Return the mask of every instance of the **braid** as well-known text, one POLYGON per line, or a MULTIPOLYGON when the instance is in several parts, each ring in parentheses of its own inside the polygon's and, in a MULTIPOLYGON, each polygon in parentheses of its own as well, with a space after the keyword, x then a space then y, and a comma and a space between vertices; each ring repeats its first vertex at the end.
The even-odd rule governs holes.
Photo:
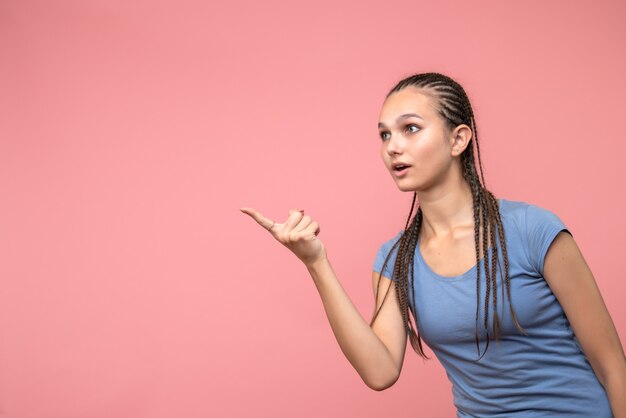
MULTIPOLYGON (((488 245, 487 241, 488 237, 488 228, 489 224, 488 222, 489 210, 485 202, 484 195, 484 191, 481 195, 481 207, 483 230, 483 240, 482 244, 483 248, 483 264, 485 269, 486 285, 486 291, 484 308, 485 310, 484 321, 484 325, 486 329, 488 327, 489 307, 489 300, 491 289, 491 284, 489 267, 488 263, 487 250, 488 245)), ((479 280, 479 275, 476 279, 479 280)))
MULTIPOLYGON (((418 207, 417 213, 414 219, 413 226, 410 231, 410 243, 409 248, 416 248, 420 227, 421 227, 422 215, 421 207, 418 207)), ((409 338, 410 342, 414 350, 421 354, 426 358, 429 358, 425 354, 423 350, 421 339, 419 332, 419 327, 417 327, 417 335, 409 322, 410 329, 409 338)), ((409 251, 409 258, 408 262, 411 269, 411 273, 409 276, 409 287, 412 291, 412 300, 414 305, 415 303, 414 268, 414 261, 415 251, 409 251)), ((410 304, 409 306, 417 324, 419 320, 416 310, 415 311, 410 304)))
MULTIPOLYGON (((509 268, 507 251, 506 246, 502 246, 501 250, 503 255, 503 259, 505 267, 504 269, 505 285, 508 299, 511 300, 510 285, 509 268)), ((526 331, 521 327, 518 321, 515 313, 511 304, 509 304, 511 315, 513 319, 514 323, 520 332, 525 335, 528 335, 526 331)), ((499 215, 496 219, 498 227, 499 237, 501 242, 505 242, 505 231, 502 225, 501 217, 500 219, 499 215)))
MULTIPOLYGON (((381 271, 384 271, 395 248, 399 247, 398 256, 395 263, 392 278, 399 278, 395 287, 403 322, 411 344, 414 350, 424 358, 429 358, 424 352, 419 331, 419 327, 413 325, 409 316, 409 312, 417 319, 417 314, 408 301, 408 288, 413 289, 412 295, 414 304, 415 298, 413 282, 414 270, 414 259, 415 251, 407 250, 411 248, 415 250, 422 219, 422 212, 420 207, 418 206, 416 214, 411 223, 410 218, 415 205, 417 194, 414 193, 411 209, 407 221, 404 232, 399 239, 394 244, 385 258, 381 271), (403 261, 399 261, 402 254, 403 261)), ((381 304, 373 316, 369 326, 373 324, 379 313, 391 287, 389 286, 381 304)), ((376 300, 378 300, 379 289, 381 280, 377 283, 376 300)))
MULTIPOLYGON (((434 98, 440 115, 450 130, 464 123, 473 131, 473 136, 468 145, 461 155, 462 174, 472 193, 476 266, 476 345, 480 360, 486 352, 490 342, 489 323, 489 304, 493 304, 493 319, 492 334, 497 343, 500 337, 500 321, 497 310, 497 296, 498 246, 501 252, 504 263, 503 277, 510 308, 511 316, 518 330, 523 334, 527 334, 518 321, 513 308, 511 298, 509 268, 504 229, 498 200, 486 187, 480 154, 477 128, 472 108, 465 90, 455 81, 449 77, 439 73, 430 72, 417 74, 406 78, 397 83, 386 96, 388 97, 393 93, 410 86, 419 88, 421 92, 434 98), (486 335, 485 351, 480 355, 479 319, 481 266, 480 259, 480 240, 482 230, 483 265, 485 272, 485 292, 483 325, 486 335), (475 144, 480 176, 476 168, 473 145, 475 144), (489 244, 491 244, 491 259, 489 253, 489 244)), ((403 322, 413 348, 422 357, 428 359, 423 349, 418 325, 419 321, 415 305, 414 260, 423 217, 421 209, 418 203, 415 216, 411 219, 415 206, 417 193, 414 193, 410 211, 401 237, 394 244, 384 260, 382 270, 384 270, 394 250, 398 248, 392 276, 396 283, 395 287, 403 322), (413 325, 410 315, 414 318, 416 326, 413 325)), ((373 324, 380 311, 381 305, 374 315, 370 325, 373 324)))
MULTIPOLYGON (((497 282, 496 284, 497 252, 495 251, 496 229, 496 214, 498 210, 498 206, 495 198, 491 192, 487 191, 486 194, 490 214, 489 219, 489 229, 490 237, 489 239, 492 244, 492 249, 490 277, 491 277, 493 289, 492 288, 493 314, 493 332, 496 343, 499 338, 499 319, 497 309, 497 282)), ((485 250, 485 259, 487 259, 488 252, 485 250)))
MULTIPOLYGON (((480 198, 482 191, 480 184, 476 176, 471 174, 473 173, 471 165, 467 163, 468 159, 464 159, 464 176, 469 179, 470 187, 472 191, 473 204, 474 224, 475 250, 475 256, 477 260, 480 258, 479 253, 479 234, 481 222, 480 221, 480 198)), ((476 298, 476 345, 478 354, 480 354, 479 345, 478 325, 479 319, 479 288, 480 282, 477 277, 480 277, 480 263, 477 263, 476 298)), ((469 148, 469 152, 471 153, 473 149, 469 148)))

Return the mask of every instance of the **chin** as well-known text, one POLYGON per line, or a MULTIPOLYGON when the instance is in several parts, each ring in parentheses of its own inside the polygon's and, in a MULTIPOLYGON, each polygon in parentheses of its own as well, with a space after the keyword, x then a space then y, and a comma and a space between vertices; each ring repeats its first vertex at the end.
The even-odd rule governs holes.
POLYGON ((394 179, 394 180, 398 189, 403 192, 415 192, 420 190, 424 188, 424 184, 418 181, 417 179, 409 177, 404 178, 394 179))
POLYGON ((416 191, 416 188, 414 187, 408 186, 406 185, 396 184, 399 190, 403 192, 412 192, 416 191))

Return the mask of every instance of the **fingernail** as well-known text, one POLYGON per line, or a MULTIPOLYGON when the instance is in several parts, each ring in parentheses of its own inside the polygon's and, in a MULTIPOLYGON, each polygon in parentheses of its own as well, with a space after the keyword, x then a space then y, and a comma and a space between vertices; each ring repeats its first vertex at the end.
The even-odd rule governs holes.
POLYGON ((299 210, 299 212, 304 213, 304 210, 299 210))

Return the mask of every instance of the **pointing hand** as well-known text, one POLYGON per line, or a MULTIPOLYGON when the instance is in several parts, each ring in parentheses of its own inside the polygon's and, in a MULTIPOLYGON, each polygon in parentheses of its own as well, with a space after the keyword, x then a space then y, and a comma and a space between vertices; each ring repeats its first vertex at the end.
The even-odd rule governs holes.
POLYGON ((241 208, 240 210, 250 216, 260 225, 269 231, 275 239, 284 245, 298 257, 305 265, 309 265, 326 256, 325 246, 317 236, 320 231, 319 224, 313 220, 301 210, 292 209, 284 223, 277 223, 267 218, 252 208, 241 208))

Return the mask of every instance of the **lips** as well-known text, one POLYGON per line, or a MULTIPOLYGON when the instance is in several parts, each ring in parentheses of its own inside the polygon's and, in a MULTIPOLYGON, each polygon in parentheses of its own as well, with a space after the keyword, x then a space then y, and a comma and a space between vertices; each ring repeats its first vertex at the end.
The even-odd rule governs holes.
POLYGON ((400 162, 396 162, 391 165, 393 175, 398 178, 403 177, 406 175, 411 165, 404 163, 400 162))
POLYGON ((392 164, 392 170, 399 172, 411 166, 410 165, 410 164, 400 162, 396 162, 392 164))

